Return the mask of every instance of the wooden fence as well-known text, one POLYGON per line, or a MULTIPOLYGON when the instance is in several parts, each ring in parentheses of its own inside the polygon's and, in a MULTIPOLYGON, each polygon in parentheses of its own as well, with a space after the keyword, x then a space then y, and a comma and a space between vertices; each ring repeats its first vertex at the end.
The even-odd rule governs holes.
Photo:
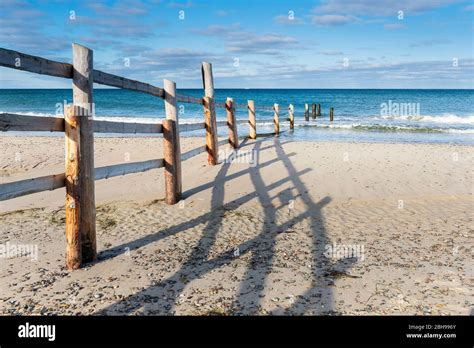
MULTIPOLYGON (((81 45, 73 44, 73 64, 58 62, 6 49, 0 47, 0 66, 58 77, 72 79, 73 104, 65 106, 64 117, 41 117, 4 113, 0 113, 0 131, 36 131, 63 132, 65 136, 66 155, 65 160, 65 172, 8 183, 0 184, 0 200, 6 200, 29 194, 66 187, 65 214, 66 236, 66 266, 70 269, 78 269, 82 264, 96 260, 96 217, 94 181, 164 167, 165 201, 169 204, 176 204, 182 197, 182 161, 207 150, 209 165, 218 164, 218 146, 228 142, 234 149, 239 147, 237 124, 249 123, 249 139, 257 139, 256 109, 263 110, 273 110, 275 135, 280 133, 280 119, 278 103, 271 107, 260 106, 256 108, 254 101, 250 99, 246 105, 239 105, 229 96, 225 102, 215 102, 214 85, 211 63, 202 63, 202 76, 204 92, 203 99, 177 93, 176 83, 165 79, 163 88, 93 69, 93 51, 81 45), (142 123, 131 123, 94 120, 93 83, 131 90, 148 94, 164 99, 165 118, 156 124, 142 123), (153 134, 163 134, 163 158, 137 162, 119 164, 95 168, 94 163, 94 133, 153 134), (179 124, 177 102, 199 104, 203 106, 204 123, 179 124), (180 133, 204 129, 206 133, 206 145, 182 154, 180 146, 180 133), (217 127, 227 126, 229 133, 228 140, 218 142, 217 127), (248 120, 236 120, 235 108, 248 108, 248 120), (216 108, 225 108, 227 121, 216 122, 216 108)), ((288 117, 290 129, 294 129, 294 107, 290 103, 288 117)), ((309 121, 308 104, 305 105, 305 119, 309 121)), ((313 103, 313 120, 317 112, 313 103)), ((331 108, 331 120, 334 112, 331 108)), ((320 104, 318 110, 320 116, 320 104)))

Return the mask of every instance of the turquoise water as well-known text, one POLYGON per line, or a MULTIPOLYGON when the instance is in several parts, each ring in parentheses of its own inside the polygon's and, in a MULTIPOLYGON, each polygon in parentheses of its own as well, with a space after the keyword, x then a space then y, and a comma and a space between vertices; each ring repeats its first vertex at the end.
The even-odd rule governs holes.
MULTIPOLYGON (((287 117, 289 102, 295 106, 295 132, 285 132, 280 136, 300 140, 320 140, 386 142, 414 142, 474 144, 474 90, 365 90, 349 89, 216 89, 216 100, 223 103, 227 97, 233 97, 237 103, 245 105, 248 99, 253 99, 256 106, 271 106, 275 103, 280 104, 280 118, 287 117), (304 121, 304 103, 321 103, 322 116, 311 122, 304 121), (335 108, 335 121, 330 123, 328 117, 330 106, 335 108)), ((95 114, 98 119, 137 120, 151 122, 164 116, 163 101, 159 98, 130 91, 114 89, 94 89, 95 114)), ((0 112, 9 112, 36 115, 53 115, 61 113, 63 102, 72 102, 72 91, 65 89, 0 89, 0 112)), ((180 104, 180 122, 203 121, 202 106, 191 104, 180 104)), ((272 132, 272 110, 257 110, 258 133, 272 132)), ((177 92, 198 97, 202 96, 202 89, 184 89, 177 92)), ((247 110, 239 107, 236 111, 237 119, 247 119, 247 110)), ((217 119, 225 120, 224 108, 217 108, 217 119)), ((248 127, 240 124, 239 131, 240 135, 248 134, 248 127)), ((281 129, 286 130, 289 126, 283 122, 281 129)), ((199 131, 185 135, 201 135, 199 131)), ((226 132, 225 127, 220 129, 223 136, 226 132)))

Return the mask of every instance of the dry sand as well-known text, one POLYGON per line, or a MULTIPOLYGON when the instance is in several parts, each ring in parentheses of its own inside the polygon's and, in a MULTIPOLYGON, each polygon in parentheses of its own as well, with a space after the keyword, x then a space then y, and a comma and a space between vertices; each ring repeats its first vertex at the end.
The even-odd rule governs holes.
MULTIPOLYGON (((180 205, 168 206, 163 203, 163 169, 96 182, 98 261, 72 273, 64 268, 64 188, 0 202, 0 243, 35 244, 39 251, 37 262, 26 257, 0 259, 0 314, 304 314, 469 314, 473 306, 472 212, 474 155, 472 147, 447 145, 290 142, 271 137, 243 143, 242 152, 258 150, 258 165, 243 163, 222 163, 214 167, 206 165, 206 154, 201 154, 183 162, 183 187, 185 198, 180 205), (325 255, 326 246, 335 244, 364 246, 364 257, 338 259, 325 255)), ((64 141, 59 137, 0 137, 0 183, 63 171, 64 141)), ((96 138, 96 166, 162 157, 161 139, 154 138, 96 138)), ((181 138, 183 152, 204 144, 202 138, 181 138)))

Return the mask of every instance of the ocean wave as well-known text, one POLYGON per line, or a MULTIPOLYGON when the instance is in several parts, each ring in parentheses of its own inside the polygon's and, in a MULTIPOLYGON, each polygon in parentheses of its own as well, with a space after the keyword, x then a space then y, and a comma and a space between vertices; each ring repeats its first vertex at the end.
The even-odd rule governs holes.
POLYGON ((460 116, 453 114, 445 114, 437 116, 430 115, 408 116, 376 116, 377 119, 392 120, 414 121, 425 122, 437 123, 448 124, 464 124, 468 125, 470 124, 474 124, 474 115, 460 116))
POLYGON ((32 111, 26 112, 20 112, 4 111, 0 110, 0 113, 5 113, 21 115, 32 116, 51 117, 56 117, 61 118, 64 116, 61 114, 46 113, 36 112, 30 112, 32 111))
POLYGON ((421 127, 408 126, 388 125, 376 124, 378 125, 356 123, 352 124, 316 124, 298 124, 297 127, 310 127, 326 129, 354 130, 370 131, 393 132, 403 132, 426 133, 447 133, 470 134, 474 134, 474 129, 463 129, 443 128, 421 127))

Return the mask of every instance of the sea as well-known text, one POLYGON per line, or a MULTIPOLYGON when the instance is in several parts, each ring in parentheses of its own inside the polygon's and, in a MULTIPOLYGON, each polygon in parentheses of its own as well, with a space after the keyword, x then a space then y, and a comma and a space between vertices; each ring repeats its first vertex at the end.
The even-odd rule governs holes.
MULTIPOLYGON (((232 97, 237 105, 236 116, 238 120, 248 120, 247 100, 254 100, 256 108, 257 126, 257 133, 264 134, 273 132, 273 107, 275 103, 279 105, 281 137, 289 140, 322 141, 377 142, 404 143, 441 143, 474 145, 474 90, 432 89, 215 89, 216 105, 223 105, 227 97, 232 97), (295 128, 292 132, 287 121, 289 104, 294 106, 295 128), (312 120, 311 108, 312 103, 321 104, 321 115, 312 120), (305 121, 305 103, 309 104, 309 121, 305 121), (329 109, 334 107, 334 122, 329 121, 329 109)), ((127 90, 94 88, 94 106, 96 119, 113 120, 128 122, 156 122, 164 117, 164 104, 162 98, 127 90)), ((64 104, 72 102, 72 89, 0 89, 0 112, 18 113, 34 116, 61 116, 64 104)), ((180 123, 203 122, 203 108, 198 104, 178 103, 180 123)), ((179 89, 178 93, 201 98, 203 93, 202 89, 179 89)), ((248 124, 239 124, 238 129, 239 136, 248 135, 248 124)), ((219 106, 216 110, 218 120, 226 120, 225 109, 219 106)), ((203 136, 204 130, 180 134, 182 136, 203 136)), ((226 127, 219 127, 219 135, 225 136, 227 131, 226 127)), ((60 134, 47 133, 52 136, 60 136, 60 134)), ((11 134, 16 132, 5 132, 11 134)))

